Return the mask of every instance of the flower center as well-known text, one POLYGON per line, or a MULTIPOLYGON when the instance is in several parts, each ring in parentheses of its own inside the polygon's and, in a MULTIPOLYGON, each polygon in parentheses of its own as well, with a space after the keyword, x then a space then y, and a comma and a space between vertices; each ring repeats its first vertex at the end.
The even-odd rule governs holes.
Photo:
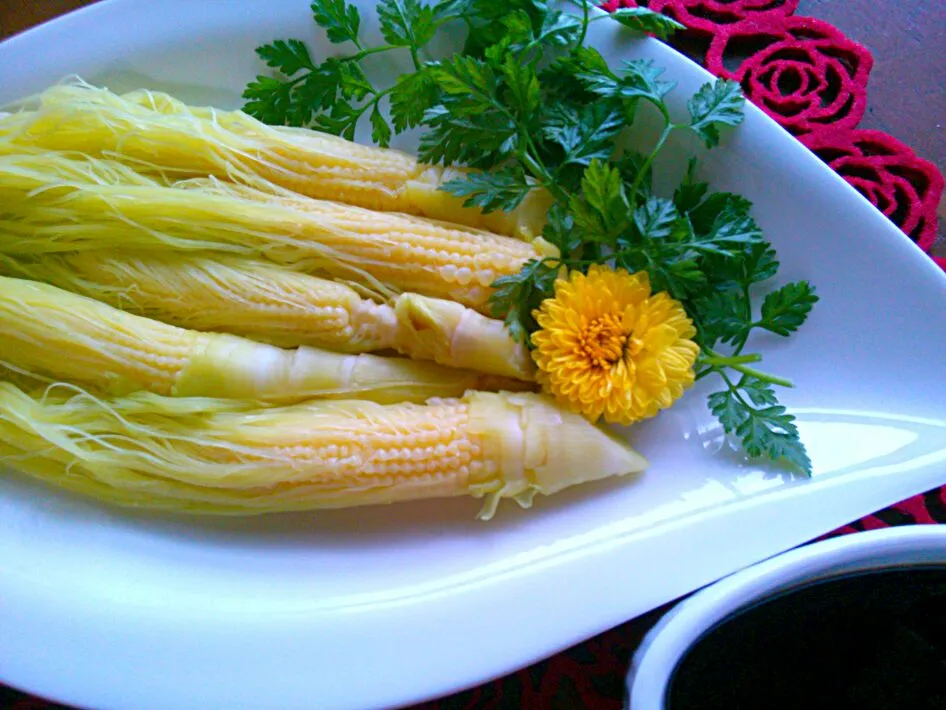
POLYGON ((593 320, 582 331, 579 335, 579 340, 581 351, 595 367, 604 369, 608 368, 623 358, 628 341, 628 335, 623 332, 620 318, 612 314, 605 314, 593 320))

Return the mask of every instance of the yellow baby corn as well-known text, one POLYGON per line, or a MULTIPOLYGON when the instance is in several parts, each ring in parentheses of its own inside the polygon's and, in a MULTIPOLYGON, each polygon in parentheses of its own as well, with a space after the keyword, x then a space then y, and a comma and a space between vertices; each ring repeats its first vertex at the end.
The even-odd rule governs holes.
POLYGON ((103 400, 55 386, 41 396, 30 396, 11 384, 0 381, 0 462, 47 482, 118 504, 196 512, 242 514, 368 505, 429 498, 468 495, 485 498, 481 517, 490 518, 501 498, 512 498, 527 508, 536 493, 551 494, 577 483, 642 471, 647 463, 629 445, 541 395, 471 392, 460 399, 435 400, 426 405, 404 404, 384 406, 366 401, 312 401, 284 407, 262 409, 250 402, 204 398, 172 399, 145 393, 103 400))
POLYGON ((282 347, 314 346, 353 354, 393 349, 414 359, 431 360, 444 365, 530 381, 534 376, 533 360, 524 345, 514 342, 502 323, 456 303, 409 293, 399 295, 391 305, 376 303, 344 284, 282 268, 268 262, 223 255, 213 257, 197 253, 108 252, 88 251, 31 258, 0 255, 0 274, 43 282, 95 299, 130 312, 191 330, 228 332, 282 347))
POLYGON ((80 151, 92 155, 125 159, 151 169, 185 177, 211 176, 243 182, 263 189, 278 186, 311 197, 338 201, 376 210, 403 212, 477 227, 512 236, 531 238, 540 234, 551 199, 544 190, 534 190, 518 208, 510 212, 485 213, 461 206, 463 201, 438 189, 443 183, 460 175, 460 170, 420 164, 414 157, 398 151, 366 146, 312 130, 268 126, 241 112, 191 107, 166 94, 141 90, 123 96, 76 81, 49 89, 25 104, 35 109, 13 115, 0 122, 0 136, 16 143, 56 150, 80 151))
POLYGON ((304 198, 288 198, 214 180, 195 180, 168 187, 113 161, 72 159, 57 153, 20 153, 0 156, 0 251, 12 254, 39 254, 87 249, 207 249, 261 256, 302 269, 321 269, 384 292, 383 286, 453 300, 486 312, 493 279, 517 272, 525 261, 556 253, 541 238, 530 244, 516 239, 401 214, 376 212, 338 203, 304 198))
POLYGON ((37 282, 0 276, 0 361, 59 379, 73 380, 114 394, 142 390, 173 396, 214 396, 290 402, 308 397, 360 397, 380 402, 421 401, 433 396, 456 396, 471 388, 523 388, 520 383, 404 358, 341 354, 309 347, 287 350, 224 333, 205 333, 184 329, 124 312, 100 302, 37 282))

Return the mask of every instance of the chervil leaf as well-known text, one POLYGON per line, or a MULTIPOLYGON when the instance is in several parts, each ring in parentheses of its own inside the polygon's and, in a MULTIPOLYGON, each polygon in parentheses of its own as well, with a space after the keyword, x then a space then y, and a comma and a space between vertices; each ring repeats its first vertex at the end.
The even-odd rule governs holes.
POLYGON ((243 98, 247 100, 243 107, 245 112, 261 121, 271 125, 284 125, 292 108, 292 99, 293 87, 276 79, 265 76, 258 76, 255 81, 249 83, 242 94, 243 98))
MULTIPOLYGON (((675 257, 666 261, 657 268, 653 284, 656 290, 666 290, 675 298, 682 301, 692 295, 705 289, 707 278, 701 264, 697 259, 687 255, 675 257)), ((637 269, 644 268, 644 263, 636 267, 637 269)))
POLYGON ((611 12, 611 17, 623 25, 633 30, 652 34, 661 39, 665 39, 678 30, 686 29, 684 25, 666 16, 643 7, 636 7, 632 8, 621 8, 611 12))
POLYGON ((747 278, 750 283, 757 283, 765 281, 774 276, 777 272, 780 265, 777 259, 776 252, 768 242, 761 241, 752 247, 746 260, 747 270, 747 278))
POLYGON ((699 317, 701 342, 704 347, 712 348, 719 342, 736 342, 746 333, 749 327, 746 317, 747 304, 741 291, 733 289, 728 291, 715 291, 704 297, 696 300, 693 305, 699 317))
POLYGON ((360 16, 356 7, 349 5, 343 0, 314 0, 310 6, 315 22, 326 30, 328 39, 335 44, 350 41, 357 43, 358 34, 360 26, 360 16))
POLYGON ((619 171, 606 161, 593 160, 585 170, 581 182, 582 194, 573 196, 569 206, 576 224, 584 233, 586 239, 611 244, 627 226, 629 209, 624 185, 619 171))
POLYGON ((358 122, 364 111, 355 108, 345 102, 339 102, 334 105, 330 113, 317 115, 314 120, 315 127, 323 131, 337 135, 353 141, 358 122))
POLYGON ((386 0, 378 5, 379 28, 384 39, 391 45, 418 48, 426 44, 432 39, 437 27, 435 11, 432 7, 422 4, 417 0, 386 0))
POLYGON ((745 101, 741 88, 738 83, 730 80, 720 79, 703 85, 690 99, 687 104, 691 117, 690 127, 704 142, 709 149, 719 144, 721 127, 739 125, 743 120, 743 109, 745 101))
POLYGON ((691 208, 688 213, 696 233, 705 234, 710 232, 723 214, 728 213, 724 219, 729 219, 733 216, 751 216, 752 203, 738 195, 723 192, 710 194, 695 207, 691 208))
POLYGON ((643 154, 628 150, 615 162, 625 182, 638 185, 638 194, 632 197, 637 197, 639 203, 651 195, 652 189, 652 165, 643 154), (638 176, 643 169, 644 174, 638 182, 638 176))
POLYGON ((580 246, 585 238, 582 232, 577 226, 566 205, 556 202, 548 212, 545 225, 543 229, 543 237, 559 249, 560 253, 567 255, 580 246))
POLYGON ((581 32, 581 21, 575 16, 555 10, 549 12, 544 16, 541 28, 535 36, 533 41, 536 45, 563 46, 573 43, 581 32))
POLYGON ((763 302, 759 326, 778 335, 787 336, 796 330, 803 324, 812 308, 818 300, 813 288, 806 280, 787 284, 779 289, 768 294, 763 302))
POLYGON ((766 457, 773 461, 785 460, 810 476, 812 466, 811 461, 804 446, 799 438, 794 416, 787 414, 784 407, 772 405, 761 409, 750 409, 748 417, 737 426, 736 431, 747 454, 751 457, 766 457))
POLYGON ((735 391, 727 390, 710 395, 708 402, 711 411, 718 418, 726 433, 738 435, 746 453, 753 458, 766 457, 774 461, 783 460, 810 475, 811 463, 804 446, 799 439, 794 417, 786 412, 783 406, 761 404, 771 400, 772 396, 763 390, 751 390, 761 401, 751 408, 735 391))
POLYGON ((448 181, 440 188, 454 195, 467 198, 463 204, 468 207, 479 207, 486 213, 498 210, 510 211, 519 205, 532 188, 521 168, 515 167, 508 167, 492 172, 469 172, 465 177, 448 181))
POLYGON ((334 65, 338 76, 339 92, 342 97, 348 100, 361 100, 370 94, 374 93, 374 88, 367 78, 359 64, 352 62, 340 62, 330 59, 322 66, 334 65))
POLYGON ((681 183, 674 192, 674 202, 678 210, 682 213, 688 212, 696 208, 701 202, 707 194, 709 186, 707 183, 697 181, 695 177, 697 162, 696 158, 691 158, 688 164, 688 169, 681 183))
POLYGON ((392 133, 391 129, 381 112, 377 104, 375 104, 370 115, 370 121, 372 128, 372 140, 381 147, 388 147, 392 133))
POLYGON ((544 138, 560 146, 564 153, 559 162, 563 165, 572 164, 586 166, 596 159, 607 160, 614 151, 614 139, 624 127, 623 114, 605 101, 577 108, 560 104, 552 107, 544 117, 542 133, 544 138))
POLYGON ((762 231, 749 212, 749 208, 739 200, 713 200, 715 194, 688 215, 694 228, 694 246, 707 253, 715 253, 722 256, 738 258, 749 246, 762 242, 762 231), (716 203, 717 209, 706 209, 711 201, 716 203))
POLYGON ((541 104, 540 88, 534 67, 520 62, 512 55, 507 55, 503 67, 502 76, 508 92, 509 104, 526 122, 538 110, 541 104))
POLYGON ((710 394, 708 401, 709 409, 722 425, 725 432, 731 434, 749 417, 749 410, 735 395, 730 389, 710 394))
POLYGON ((494 316, 502 317, 514 340, 530 345, 530 335, 537 327, 532 314, 541 304, 544 299, 551 297, 554 293, 553 285, 558 273, 556 269, 544 261, 528 260, 518 273, 497 279, 492 285, 494 291, 490 298, 489 305, 494 316))
POLYGON ((264 60, 268 66, 287 76, 291 76, 304 69, 314 70, 315 66, 304 43, 298 40, 291 39, 289 40, 277 40, 272 43, 261 46, 256 49, 258 56, 264 60))
POLYGON ((643 238, 649 240, 665 239, 671 235, 673 226, 679 215, 673 202, 664 198, 650 197, 634 212, 633 221, 638 231, 643 238))
POLYGON ((663 97, 676 85, 672 82, 661 81, 658 77, 664 72, 649 60, 625 61, 621 74, 616 75, 607 70, 593 70, 580 72, 577 76, 584 81, 591 92, 604 97, 617 99, 627 103, 643 99, 653 103, 663 114, 668 115, 663 97))
POLYGON ((757 407, 763 407, 777 404, 777 397, 771 384, 747 375, 743 375, 736 387, 757 407))
POLYGON ((501 82, 493 67, 485 61, 456 55, 451 61, 431 66, 432 75, 441 93, 440 102, 426 111, 423 120, 430 129, 421 137, 419 155, 424 162, 464 163, 478 168, 489 168, 502 163, 517 148, 519 136, 517 120, 499 97, 501 82))
POLYGON ((436 83, 427 69, 414 73, 402 74, 398 79, 390 95, 390 109, 395 131, 399 133, 420 124, 426 111, 436 103, 439 93, 436 83))

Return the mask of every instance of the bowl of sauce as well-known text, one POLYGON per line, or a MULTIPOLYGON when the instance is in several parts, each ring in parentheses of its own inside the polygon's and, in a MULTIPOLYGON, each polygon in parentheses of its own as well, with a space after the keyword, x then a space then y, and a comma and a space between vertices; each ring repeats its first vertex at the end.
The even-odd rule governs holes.
POLYGON ((910 526, 854 534, 805 545, 738 572, 691 595, 667 613, 647 635, 632 660, 627 679, 628 710, 688 710, 877 709, 946 710, 946 526, 910 526))

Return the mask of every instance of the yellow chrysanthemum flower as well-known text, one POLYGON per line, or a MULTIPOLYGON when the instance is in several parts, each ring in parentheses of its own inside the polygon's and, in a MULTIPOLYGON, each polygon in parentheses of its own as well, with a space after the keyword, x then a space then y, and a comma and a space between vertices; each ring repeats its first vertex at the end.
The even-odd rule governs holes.
POLYGON ((576 271, 556 282, 554 298, 546 299, 533 314, 540 328, 532 336, 533 356, 538 368, 538 380, 544 390, 595 422, 603 416, 606 422, 626 424, 653 416, 676 401, 694 381, 693 365, 700 348, 691 340, 696 332, 682 305, 664 292, 652 294, 647 272, 630 274, 625 270, 593 265, 586 276, 576 271))

